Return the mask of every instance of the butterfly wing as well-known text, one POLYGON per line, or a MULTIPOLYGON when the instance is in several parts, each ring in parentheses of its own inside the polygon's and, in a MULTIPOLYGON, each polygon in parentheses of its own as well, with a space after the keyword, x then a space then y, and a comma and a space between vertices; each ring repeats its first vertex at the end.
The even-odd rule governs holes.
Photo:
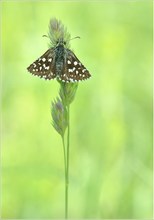
POLYGON ((76 56, 71 50, 67 49, 66 50, 66 56, 64 68, 63 73, 59 77, 62 81, 69 82, 76 82, 80 81, 85 80, 91 77, 90 73, 89 72, 79 60, 76 56))
POLYGON ((28 71, 34 75, 38 76, 42 78, 50 80, 55 78, 56 77, 55 64, 54 66, 55 62, 55 53, 54 48, 50 48, 50 49, 46 51, 43 55, 31 64, 27 69, 28 71))

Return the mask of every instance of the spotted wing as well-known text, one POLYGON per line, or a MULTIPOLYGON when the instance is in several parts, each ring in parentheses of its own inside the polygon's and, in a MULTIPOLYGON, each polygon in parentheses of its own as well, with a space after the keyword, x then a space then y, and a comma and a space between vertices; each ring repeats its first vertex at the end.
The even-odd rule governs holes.
POLYGON ((31 64, 27 69, 28 71, 34 75, 39 76, 41 78, 42 78, 50 80, 55 78, 56 77, 55 64, 55 53, 53 48, 50 48, 50 49, 46 51, 43 55, 31 64))
POLYGON ((64 67, 63 74, 60 75, 60 79, 65 82, 76 82, 80 81, 85 80, 91 77, 91 74, 89 72, 79 60, 76 56, 72 51, 67 49, 66 54, 66 58, 64 67))

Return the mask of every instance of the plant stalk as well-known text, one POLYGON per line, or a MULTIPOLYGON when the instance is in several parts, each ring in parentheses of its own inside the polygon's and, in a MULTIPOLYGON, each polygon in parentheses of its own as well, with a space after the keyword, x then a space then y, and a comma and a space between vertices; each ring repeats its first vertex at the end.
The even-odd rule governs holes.
POLYGON ((65 146, 64 136, 62 136, 63 149, 64 153, 64 159, 65 175, 65 219, 69 218, 68 217, 68 198, 69 182, 69 153, 70 137, 70 125, 69 110, 69 104, 67 107, 67 119, 68 123, 67 136, 67 145, 65 146))
POLYGON ((68 213, 68 201, 67 196, 68 192, 67 187, 67 160, 66 149, 65 145, 64 136, 62 136, 63 151, 64 153, 64 161, 65 175, 65 204, 64 202, 65 206, 65 219, 67 219, 68 213))
POLYGON ((68 217, 68 201, 69 187, 69 152, 70 138, 70 125, 69 110, 69 104, 67 107, 67 117, 68 123, 67 138, 67 170, 66 174, 67 172, 66 181, 66 196, 67 210, 67 214, 66 212, 67 215, 66 216, 68 217))

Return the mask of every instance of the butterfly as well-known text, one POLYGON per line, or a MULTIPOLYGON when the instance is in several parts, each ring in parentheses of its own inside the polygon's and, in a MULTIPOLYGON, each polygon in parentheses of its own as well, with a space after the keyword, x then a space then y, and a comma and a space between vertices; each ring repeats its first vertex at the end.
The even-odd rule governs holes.
POLYGON ((27 69, 28 71, 34 75, 38 76, 47 80, 50 80, 55 78, 64 82, 70 83, 71 82, 76 82, 80 81, 85 80, 91 77, 90 73, 89 72, 70 49, 66 48, 66 43, 64 40, 60 39, 56 42, 56 45, 47 50, 44 54, 30 65, 27 69))

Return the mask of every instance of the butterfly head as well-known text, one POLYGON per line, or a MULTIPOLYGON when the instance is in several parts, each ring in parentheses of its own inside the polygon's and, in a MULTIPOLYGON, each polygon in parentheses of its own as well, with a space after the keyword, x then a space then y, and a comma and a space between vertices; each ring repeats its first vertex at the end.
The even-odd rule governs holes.
POLYGON ((61 46, 66 47, 67 42, 62 38, 59 38, 56 42, 56 47, 59 46, 61 46))

